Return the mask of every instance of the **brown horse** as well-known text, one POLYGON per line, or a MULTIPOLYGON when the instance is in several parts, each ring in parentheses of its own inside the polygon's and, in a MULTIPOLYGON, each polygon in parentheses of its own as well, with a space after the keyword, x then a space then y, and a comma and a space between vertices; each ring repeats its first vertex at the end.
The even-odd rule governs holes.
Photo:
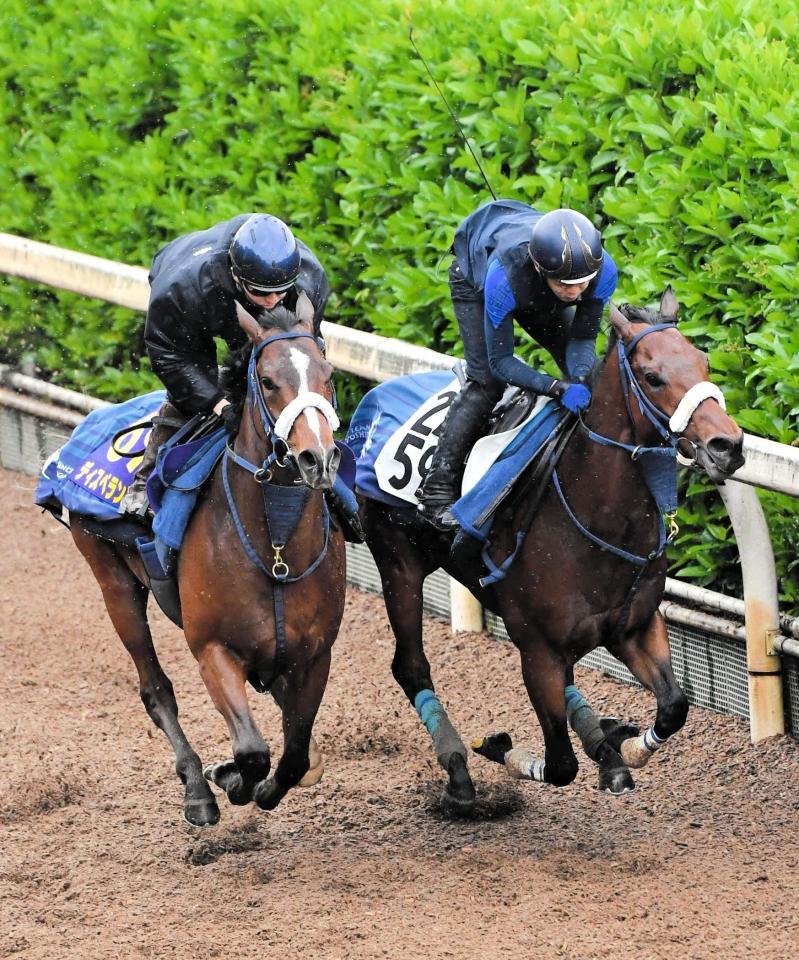
POLYGON ((505 764, 514 775, 563 786, 572 782, 579 767, 568 734, 569 723, 600 768, 600 787, 617 794, 633 787, 628 766, 642 766, 655 748, 684 725, 688 703, 672 672, 666 627, 658 608, 665 588, 667 538, 661 515, 641 473, 642 451, 674 455, 678 444, 718 483, 742 465, 742 431, 723 409, 723 396, 707 379, 707 358, 677 330, 678 304, 669 287, 663 295, 658 312, 631 307, 611 310, 612 333, 608 352, 594 372, 591 406, 569 439, 531 522, 525 499, 507 499, 494 520, 489 557, 498 564, 520 546, 503 579, 483 587, 479 580, 487 573, 478 555, 451 549, 451 536, 439 533, 411 510, 398 510, 371 499, 362 500, 362 516, 368 544, 380 571, 388 615, 397 641, 392 672, 432 737, 439 762, 448 775, 443 801, 452 813, 469 814, 475 803, 475 790, 466 765, 467 751, 436 694, 422 639, 422 581, 439 566, 471 589, 486 607, 500 615, 520 654, 523 679, 545 736, 545 760, 514 750, 506 733, 473 744, 477 752, 505 764), (636 738, 637 729, 599 720, 573 685, 573 665, 588 652, 604 644, 658 700, 655 726, 636 738))
POLYGON ((313 313, 306 298, 300 298, 296 316, 279 307, 271 314, 275 326, 265 330, 242 310, 238 318, 252 345, 245 411, 232 451, 228 450, 207 484, 188 526, 179 558, 178 578, 184 633, 213 702, 228 724, 234 759, 205 770, 180 726, 172 685, 159 663, 147 622, 148 577, 135 550, 96 537, 96 528, 74 513, 70 517, 73 537, 99 582, 110 618, 138 670, 141 698, 150 717, 168 738, 176 755, 176 772, 185 785, 184 816, 194 826, 212 825, 220 819, 217 803, 205 777, 223 787, 232 803, 243 804, 254 799, 262 808, 273 809, 292 786, 320 779, 322 759, 312 737, 312 727, 328 679, 331 651, 344 609, 345 557, 342 533, 331 527, 323 492, 333 484, 340 456, 332 435, 338 421, 332 408, 331 364, 325 360, 313 335, 313 313), (269 690, 283 710, 284 750, 273 776, 269 777, 271 753, 251 714, 246 687, 248 680, 260 691, 269 690), (286 538, 275 532, 285 526, 286 538))

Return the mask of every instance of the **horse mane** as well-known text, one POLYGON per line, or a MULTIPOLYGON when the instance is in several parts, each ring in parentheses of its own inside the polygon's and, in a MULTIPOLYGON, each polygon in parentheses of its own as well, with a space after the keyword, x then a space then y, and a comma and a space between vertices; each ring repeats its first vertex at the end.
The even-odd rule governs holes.
MULTIPOLYGON (((251 341, 247 340, 241 347, 231 349, 226 357, 220 370, 219 385, 225 396, 233 404, 239 418, 242 412, 247 392, 247 371, 252 348, 251 341)), ((300 322, 300 317, 288 308, 278 305, 270 311, 262 311, 255 318, 263 329, 276 330, 287 332, 293 330, 300 322)))

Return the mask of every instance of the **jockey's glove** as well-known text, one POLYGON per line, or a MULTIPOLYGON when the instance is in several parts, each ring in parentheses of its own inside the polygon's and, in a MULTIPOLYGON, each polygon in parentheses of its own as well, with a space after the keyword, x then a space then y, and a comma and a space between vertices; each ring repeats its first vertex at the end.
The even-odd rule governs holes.
POLYGON ((228 437, 233 438, 236 436, 239 426, 239 418, 233 405, 231 404, 225 404, 218 414, 219 419, 224 427, 228 437))
POLYGON ((572 413, 577 413, 587 407, 591 400, 591 393, 587 386, 581 383, 571 383, 560 380, 555 380, 549 389, 548 395, 558 400, 559 404, 572 413))

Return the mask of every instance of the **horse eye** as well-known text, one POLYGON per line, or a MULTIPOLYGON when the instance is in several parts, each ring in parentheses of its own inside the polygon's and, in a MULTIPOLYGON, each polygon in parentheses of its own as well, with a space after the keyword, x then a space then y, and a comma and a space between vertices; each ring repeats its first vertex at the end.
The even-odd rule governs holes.
POLYGON ((265 390, 271 391, 276 389, 276 385, 272 379, 268 376, 260 377, 260 381, 265 390))
POLYGON ((645 373, 645 379, 648 385, 654 388, 658 388, 664 386, 664 382, 656 373, 650 372, 645 373))

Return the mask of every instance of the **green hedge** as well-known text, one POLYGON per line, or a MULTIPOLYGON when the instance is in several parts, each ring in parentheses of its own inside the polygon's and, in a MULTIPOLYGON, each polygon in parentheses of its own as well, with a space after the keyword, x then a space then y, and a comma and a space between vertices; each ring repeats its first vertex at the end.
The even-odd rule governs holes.
MULTIPOLYGON (((67 5, 50 0, 6 0, 0 26, 0 177, 3 230, 130 263, 148 264, 154 249, 174 236, 249 209, 271 211, 285 218, 320 254, 333 282, 329 319, 456 353, 460 346, 447 297, 445 270, 453 229, 489 193, 408 42, 406 4, 358 0, 343 5, 309 0, 180 4, 173 0, 125 0, 67 5)), ((792 0, 618 2, 546 3, 530 9, 514 0, 428 0, 412 6, 416 37, 471 137, 497 194, 548 207, 570 204, 593 215, 621 269, 619 299, 650 303, 669 281, 684 304, 685 329, 710 355, 713 372, 744 429, 783 442, 794 442, 799 408, 799 347, 797 258, 799 170, 799 21, 792 0)), ((142 352, 141 315, 12 279, 1 288, 0 361, 33 360, 55 381, 115 399, 152 387, 154 381, 142 352)), ((735 547, 724 511, 707 484, 691 480, 681 514, 683 533, 674 571, 720 589, 739 590, 735 547)), ((799 541, 796 503, 763 495, 775 536, 784 600, 799 605, 795 566, 799 541)), ((361 385, 349 379, 346 401, 355 400, 361 385)))

